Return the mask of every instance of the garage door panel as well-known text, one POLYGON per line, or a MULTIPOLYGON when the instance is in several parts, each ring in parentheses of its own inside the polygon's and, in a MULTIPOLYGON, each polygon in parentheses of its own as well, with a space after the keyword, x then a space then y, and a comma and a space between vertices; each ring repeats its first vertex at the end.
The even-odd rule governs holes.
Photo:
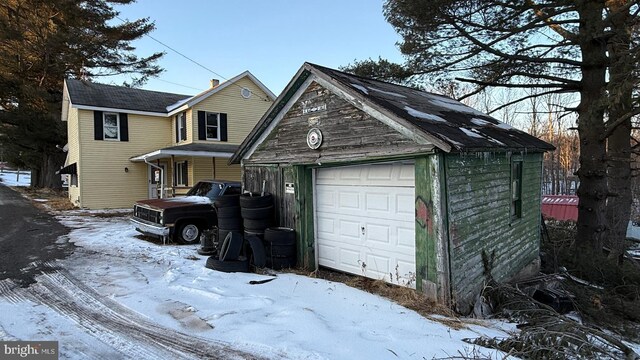
POLYGON ((414 194, 404 193, 400 194, 397 194, 394 199, 396 211, 396 213, 404 218, 408 215, 409 217, 413 218, 415 214, 415 207, 414 194))
POLYGON ((317 218, 317 222, 318 236, 322 235, 323 237, 328 236, 329 238, 337 236, 336 229, 336 224, 337 220, 330 218, 318 216, 317 218))
POLYGON ((387 279, 390 272, 391 260, 389 257, 381 256, 382 255, 367 254, 366 259, 365 275, 375 275, 371 277, 378 279, 383 279, 386 275, 387 279))
POLYGON ((388 245, 392 245, 391 234, 392 229, 390 228, 393 226, 386 224, 373 224, 369 223, 366 224, 365 237, 365 242, 375 242, 379 243, 379 245, 383 244, 388 245))
POLYGON ((339 264, 337 263, 338 255, 338 249, 335 244, 319 243, 318 246, 318 256, 319 264, 323 266, 331 267, 335 267, 339 264))
POLYGON ((347 240, 351 239, 353 241, 359 241, 360 237, 361 230, 360 223, 357 221, 344 220, 342 219, 338 221, 339 227, 339 240, 347 240))
POLYGON ((339 200, 338 205, 338 209, 343 210, 341 211, 348 210, 359 210, 361 206, 360 203, 360 198, 359 194, 348 191, 338 191, 338 198, 339 200))
POLYGON ((319 265, 399 284, 399 280, 404 279, 402 285, 415 287, 405 278, 405 274, 415 273, 415 221, 414 217, 415 192, 414 169, 413 165, 395 163, 397 164, 367 165, 321 169, 316 171, 315 208, 317 221, 318 247, 319 265))
POLYGON ((407 227, 398 227, 394 230, 396 230, 396 245, 408 249, 415 249, 415 232, 414 227, 405 226, 407 227))
POLYGON ((364 194, 365 200, 365 211, 377 211, 387 213, 391 212, 391 206, 390 202, 391 202, 390 196, 388 193, 374 192, 368 192, 364 194))

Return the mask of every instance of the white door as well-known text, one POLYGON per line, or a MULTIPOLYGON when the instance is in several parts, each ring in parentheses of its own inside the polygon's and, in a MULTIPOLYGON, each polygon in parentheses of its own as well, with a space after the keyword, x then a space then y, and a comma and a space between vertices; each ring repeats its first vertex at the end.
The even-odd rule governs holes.
POLYGON ((158 190, 160 186, 160 176, 162 176, 164 181, 164 186, 167 187, 166 176, 166 164, 157 165, 155 166, 160 166, 162 169, 161 175, 159 169, 148 165, 149 173, 148 181, 149 187, 149 198, 154 199, 158 198, 159 194, 158 190))
POLYGON ((317 169, 315 181, 315 218, 318 261, 319 265, 392 283, 415 288, 415 177, 413 164, 399 163, 366 165, 317 169))

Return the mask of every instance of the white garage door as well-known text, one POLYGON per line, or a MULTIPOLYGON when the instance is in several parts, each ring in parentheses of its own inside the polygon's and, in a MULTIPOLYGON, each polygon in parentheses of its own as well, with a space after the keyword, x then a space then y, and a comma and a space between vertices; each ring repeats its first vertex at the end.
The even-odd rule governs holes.
POLYGON ((318 169, 316 173, 315 206, 318 260, 319 265, 392 283, 415 288, 415 180, 413 164, 394 163, 392 164, 366 165, 318 169))

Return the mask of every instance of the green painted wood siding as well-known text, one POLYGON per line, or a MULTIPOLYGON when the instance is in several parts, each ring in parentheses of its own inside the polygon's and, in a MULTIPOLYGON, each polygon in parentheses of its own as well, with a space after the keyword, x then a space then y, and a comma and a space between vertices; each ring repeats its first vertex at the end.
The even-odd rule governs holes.
POLYGON ((452 298, 459 310, 465 312, 469 310, 474 300, 474 296, 482 289, 485 280, 482 253, 489 255, 495 252, 495 257, 492 275, 498 281, 507 280, 515 275, 539 256, 539 243, 542 155, 538 153, 530 154, 515 153, 513 156, 523 160, 522 217, 512 221, 510 217, 511 190, 510 192, 511 162, 510 154, 500 153, 479 153, 477 154, 449 154, 445 156, 445 166, 447 193, 447 209, 449 226, 452 298))

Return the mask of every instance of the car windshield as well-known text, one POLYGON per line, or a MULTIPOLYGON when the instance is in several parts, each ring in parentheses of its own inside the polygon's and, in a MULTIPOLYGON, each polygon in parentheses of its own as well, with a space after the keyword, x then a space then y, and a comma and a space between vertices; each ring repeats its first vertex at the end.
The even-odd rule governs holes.
POLYGON ((211 200, 215 200, 219 195, 224 188, 224 184, 218 183, 204 182, 200 182, 190 190, 187 194, 187 196, 202 196, 210 198, 211 200))

